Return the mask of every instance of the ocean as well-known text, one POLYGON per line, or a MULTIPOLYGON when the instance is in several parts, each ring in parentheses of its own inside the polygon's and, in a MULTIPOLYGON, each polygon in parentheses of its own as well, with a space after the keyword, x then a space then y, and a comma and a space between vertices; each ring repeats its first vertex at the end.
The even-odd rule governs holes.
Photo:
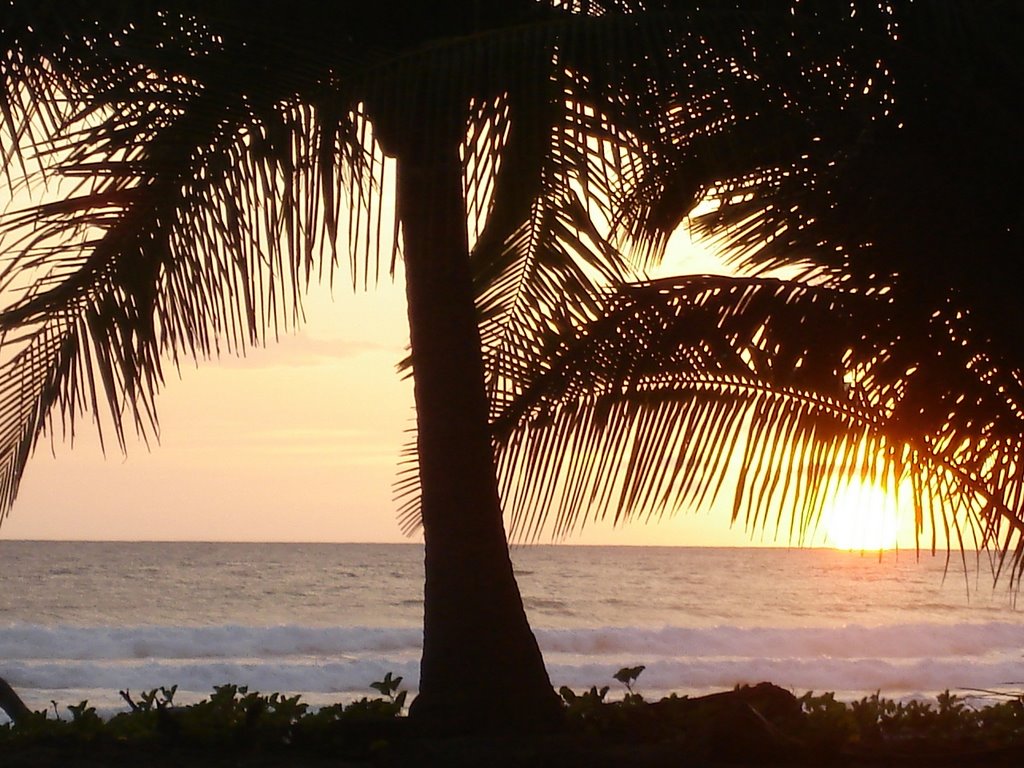
MULTIPOLYGON (((930 697, 946 689, 965 694, 981 689, 1024 692, 1024 614, 1003 582, 994 588, 988 564, 968 555, 966 574, 957 552, 947 571, 945 557, 911 552, 863 554, 819 549, 534 546, 514 548, 513 558, 525 603, 555 686, 612 686, 612 696, 624 693, 611 676, 622 666, 646 665, 634 689, 651 699, 673 692, 692 695, 768 680, 796 692, 833 691, 847 701, 876 692, 895 698, 930 697)), ((390 671, 404 678, 404 687, 415 693, 421 642, 422 546, 415 544, 96 543, 0 541, 0 672, 34 710, 87 700, 108 716, 125 706, 118 693, 178 684, 177 702, 188 703, 209 694, 214 686, 231 682, 264 692, 301 693, 313 706, 371 695, 368 685, 390 671)))

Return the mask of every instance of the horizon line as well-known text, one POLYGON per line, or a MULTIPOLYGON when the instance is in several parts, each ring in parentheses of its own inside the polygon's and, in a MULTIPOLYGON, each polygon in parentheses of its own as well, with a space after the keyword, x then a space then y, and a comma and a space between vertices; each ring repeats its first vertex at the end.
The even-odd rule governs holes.
MULTIPOLYGON (((933 554, 952 552, 974 553, 986 550, 952 548, 912 547, 889 547, 881 549, 847 549, 828 545, 772 544, 676 544, 592 543, 559 541, 539 542, 517 542, 509 541, 510 550, 543 547, 614 548, 649 549, 733 549, 737 550, 754 549, 789 550, 823 550, 862 555, 898 554, 902 552, 933 554)), ((129 544, 232 544, 255 545, 311 545, 412 546, 423 547, 423 541, 364 541, 261 540, 217 539, 136 539, 46 538, 7 538, 0 535, 0 542, 33 543, 129 544)))

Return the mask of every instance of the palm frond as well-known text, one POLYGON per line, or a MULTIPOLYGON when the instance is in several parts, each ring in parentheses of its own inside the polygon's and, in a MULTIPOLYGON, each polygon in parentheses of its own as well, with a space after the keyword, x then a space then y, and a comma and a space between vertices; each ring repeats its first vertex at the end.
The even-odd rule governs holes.
POLYGON ((218 39, 205 49, 194 37, 188 50, 143 56, 145 62, 90 84, 89 100, 72 122, 48 136, 44 151, 72 188, 69 197, 5 216, 7 259, 0 281, 11 302, 0 313, 9 377, 2 402, 5 503, 10 504, 25 461, 51 411, 71 433, 77 414, 105 403, 120 441, 125 418, 144 433, 156 427, 153 397, 162 380, 162 357, 208 356, 261 343, 301 317, 300 295, 316 270, 333 269, 335 243, 348 217, 353 281, 369 272, 368 262, 356 256, 375 235, 383 217, 379 183, 384 160, 370 139, 366 117, 342 107, 348 101, 329 77, 299 80, 308 90, 296 94, 291 70, 284 70, 276 80, 250 68, 251 60, 218 39))
MULTIPOLYGON (((637 268, 659 261, 669 236, 706 192, 739 175, 770 173, 799 161, 823 131, 817 114, 825 108, 833 118, 829 135, 834 143, 848 142, 861 128, 834 118, 858 96, 871 102, 854 73, 865 66, 856 42, 885 33, 887 13, 869 23, 870 13, 829 16, 825 28, 815 15, 738 4, 704 9, 672 3, 641 9, 582 4, 576 17, 555 17, 534 25, 523 56, 543 57, 507 74, 508 87, 471 117, 471 137, 489 137, 464 146, 470 211, 490 211, 473 253, 489 397, 499 408, 517 397, 515 369, 533 364, 523 351, 554 328, 570 327, 594 315, 602 287, 638 277, 637 268)), ((411 495, 403 505, 403 523, 413 525, 417 508, 413 483, 400 481, 411 495)), ((516 44, 516 37, 490 37, 499 47, 516 44)), ((866 70, 874 73, 877 62, 869 61, 866 70)))
POLYGON ((1023 472, 1019 460, 1022 439, 1021 382, 989 363, 984 342, 962 335, 966 329, 953 318, 899 314, 887 293, 854 293, 829 286, 768 279, 707 276, 642 283, 612 291, 594 319, 573 331, 552 335, 547 350, 523 354, 538 362, 526 378, 509 386, 520 393, 493 416, 504 501, 516 535, 534 539, 546 529, 560 537, 592 520, 611 516, 615 523, 712 503, 728 479, 733 485, 733 518, 745 513, 750 530, 763 530, 773 509, 775 533, 798 540, 812 529, 829 494, 856 476, 895 488, 905 476, 912 480, 919 533, 926 522, 972 531, 974 545, 1012 553, 1016 576, 1020 576, 1023 472))
MULTIPOLYGON (((670 12, 665 9, 643 13, 608 13, 575 21, 544 42, 555 65, 527 93, 505 92, 496 133, 506 140, 485 145, 498 169, 490 182, 490 218, 474 249, 484 354, 516 364, 506 352, 517 338, 540 335, 560 315, 581 317, 591 310, 596 287, 637 278, 637 273, 619 253, 633 252, 638 267, 660 260, 666 240, 714 182, 741 162, 744 168, 768 163, 780 154, 794 153, 809 129, 796 98, 750 74, 760 48, 745 39, 750 30, 736 10, 670 12), (764 133, 787 137, 763 151, 734 152, 736 145, 759 146, 751 140, 764 133)), ((478 153, 469 154, 474 168, 485 165, 478 153)), ((490 386, 492 398, 502 394, 490 386)))
POLYGON ((1001 2, 893 4, 891 35, 877 37, 869 49, 878 63, 851 80, 844 110, 819 112, 819 140, 808 144, 803 155, 775 168, 756 169, 719 185, 712 192, 722 206, 696 221, 700 234, 715 237, 743 263, 767 268, 792 261, 795 253, 840 271, 859 286, 888 284, 911 300, 940 311, 950 298, 946 289, 955 285, 958 308, 971 310, 986 335, 999 339, 1009 355, 1024 328, 1012 286, 1000 276, 1015 265, 1021 251, 1024 225, 1015 183, 1022 170, 1022 153, 1014 150, 1017 121, 1009 109, 1024 72, 1018 42, 1024 32, 1024 18, 1018 4, 1001 2))

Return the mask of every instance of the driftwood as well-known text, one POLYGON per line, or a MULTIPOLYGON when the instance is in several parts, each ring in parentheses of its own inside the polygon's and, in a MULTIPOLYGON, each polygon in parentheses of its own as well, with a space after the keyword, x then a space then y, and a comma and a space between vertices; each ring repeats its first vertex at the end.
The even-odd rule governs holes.
POLYGON ((2 678, 0 678, 0 707, 8 716, 12 722, 16 723, 20 720, 24 720, 32 713, 13 688, 2 678))

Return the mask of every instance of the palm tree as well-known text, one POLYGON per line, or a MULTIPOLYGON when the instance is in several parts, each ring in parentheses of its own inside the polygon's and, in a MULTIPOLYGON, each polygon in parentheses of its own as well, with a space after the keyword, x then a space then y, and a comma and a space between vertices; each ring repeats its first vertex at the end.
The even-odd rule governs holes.
POLYGON ((589 515, 648 516, 706 500, 720 487, 734 452, 742 468, 734 490, 734 517, 745 509, 752 529, 770 525, 767 510, 789 508, 789 531, 781 513, 773 523, 796 538, 816 522, 829 491, 857 474, 897 488, 904 481, 916 507, 918 535, 939 532, 962 550, 991 548, 996 576, 1009 565, 1011 586, 1024 575, 1024 421, 1021 346, 1022 319, 1011 275, 1023 249, 1021 196, 1013 192, 1024 158, 1014 147, 1015 122, 1006 96, 1019 88, 1024 15, 1016 3, 979 4, 904 4, 868 36, 870 64, 828 96, 839 109, 815 111, 818 135, 786 164, 750 167, 746 175, 718 182, 709 193, 720 205, 695 221, 753 275, 734 278, 702 276, 628 285, 610 293, 589 318, 566 331, 531 338, 533 363, 509 374, 518 396, 494 413, 503 478, 529 476, 531 482, 503 488, 507 510, 524 535, 535 535, 546 524, 563 535, 589 515), (783 279, 764 275, 764 270, 802 262, 783 279), (854 102, 859 88, 876 95, 854 102))
MULTIPOLYGON (((593 274, 612 280, 624 270, 613 242, 592 224, 588 203, 612 220, 624 192, 659 185, 682 151, 663 106, 687 90, 689 77, 672 62, 682 44, 705 51, 709 99, 727 83, 756 104, 767 98, 704 41, 679 29, 702 14, 662 8, 652 18, 597 4, 571 9, 528 2, 450 4, 443 13, 411 2, 326 10, 318 4, 180 3, 7 4, 5 24, 7 128, 14 138, 43 137, 61 175, 85 181, 65 202, 40 207, 9 223, 34 227, 5 278, 7 288, 28 287, 2 317, 14 349, 6 373, 5 486, 9 503, 29 450, 55 404, 70 429, 79 407, 106 399, 119 429, 124 414, 142 428, 150 420, 162 353, 208 354, 224 337, 233 348, 262 339, 265 327, 292 312, 320 247, 333 248, 342 219, 339 191, 348 191, 355 255, 365 246, 368 221, 379 223, 381 157, 368 132, 397 163, 397 218, 403 230, 418 420, 419 485, 426 552, 424 655, 415 713, 423 720, 472 721, 551 720, 558 708, 512 576, 493 467, 466 220, 472 210, 486 220, 472 257, 492 290, 482 298, 486 349, 500 351, 555 307, 588 306, 593 274)), ((657 252, 667 217, 637 199, 622 222, 657 252)), ((696 180, 671 192, 685 204, 701 186, 696 180)), ((741 39, 743 31, 721 23, 724 47, 741 39)), ((709 111, 694 124, 716 125, 719 117, 709 111)), ((353 254, 353 280, 367 276, 353 254)))
MULTIPOLYGON (((735 443, 740 371, 748 391, 781 393, 755 422, 806 449, 797 484, 811 490, 849 442, 864 434, 889 450, 890 465, 972 467, 954 433, 947 445, 931 440, 935 420, 911 425, 893 405, 916 380, 875 334, 852 325, 847 348, 831 337, 821 366, 813 344, 788 318, 808 318, 827 290, 851 305, 851 324, 870 322, 904 284, 869 266, 874 239, 850 240, 849 228, 797 239, 830 217, 809 214, 820 184, 846 191, 836 160, 858 159, 867 126, 896 131, 887 88, 902 83, 881 62, 897 61, 892 11, 867 4, 839 13, 827 3, 787 7, 750 1, 707 9, 690 2, 458 3, 439 7, 403 2, 334 7, 312 2, 9 2, 1 10, 5 172, 13 187, 39 169, 72 184, 67 199, 7 217, 8 257, 1 288, 16 297, 0 315, 6 353, 0 386, 0 463, 5 510, 13 500, 26 459, 44 427, 72 431, 79 413, 108 405, 120 440, 125 421, 148 431, 163 358, 243 349, 298 314, 301 291, 318 269, 332 269, 339 232, 348 229, 352 283, 367 283, 378 268, 384 155, 396 159, 396 216, 406 273, 417 411, 418 510, 426 544, 424 653, 414 714, 422 722, 459 728, 553 721, 558 707, 523 609, 508 556, 491 440, 505 441, 499 466, 527 492, 503 491, 519 520, 544 520, 547 488, 573 499, 621 499, 623 510, 665 508, 716 485, 716 471, 693 471, 702 458, 727 455, 735 443), (724 230, 746 260, 762 264, 811 259, 833 269, 787 292, 753 277, 746 289, 645 284, 601 292, 631 276, 630 247, 639 266, 659 258, 668 235, 708 191, 723 204, 704 221, 712 231, 724 230), (606 440, 600 461, 559 458, 551 434, 606 440), (680 446, 674 474, 646 457, 655 438, 680 446), (592 485, 595 468, 616 465, 629 458, 614 484, 592 485), (822 258, 824 248, 850 244, 839 264, 822 258), (803 407, 817 395, 828 408, 803 407)), ((778 454, 763 451, 756 470, 764 502, 778 486, 778 454)), ((573 502, 560 506, 559 529, 570 528, 587 510, 573 502)), ((887 329, 896 341, 914 324, 917 309, 887 329)), ((965 476, 959 484, 979 492, 1001 478, 965 476)), ((969 448, 979 457, 994 455, 991 442, 969 448)), ((972 366, 967 379, 998 388, 972 366)), ((988 518, 1014 520, 1014 503, 988 518)))

